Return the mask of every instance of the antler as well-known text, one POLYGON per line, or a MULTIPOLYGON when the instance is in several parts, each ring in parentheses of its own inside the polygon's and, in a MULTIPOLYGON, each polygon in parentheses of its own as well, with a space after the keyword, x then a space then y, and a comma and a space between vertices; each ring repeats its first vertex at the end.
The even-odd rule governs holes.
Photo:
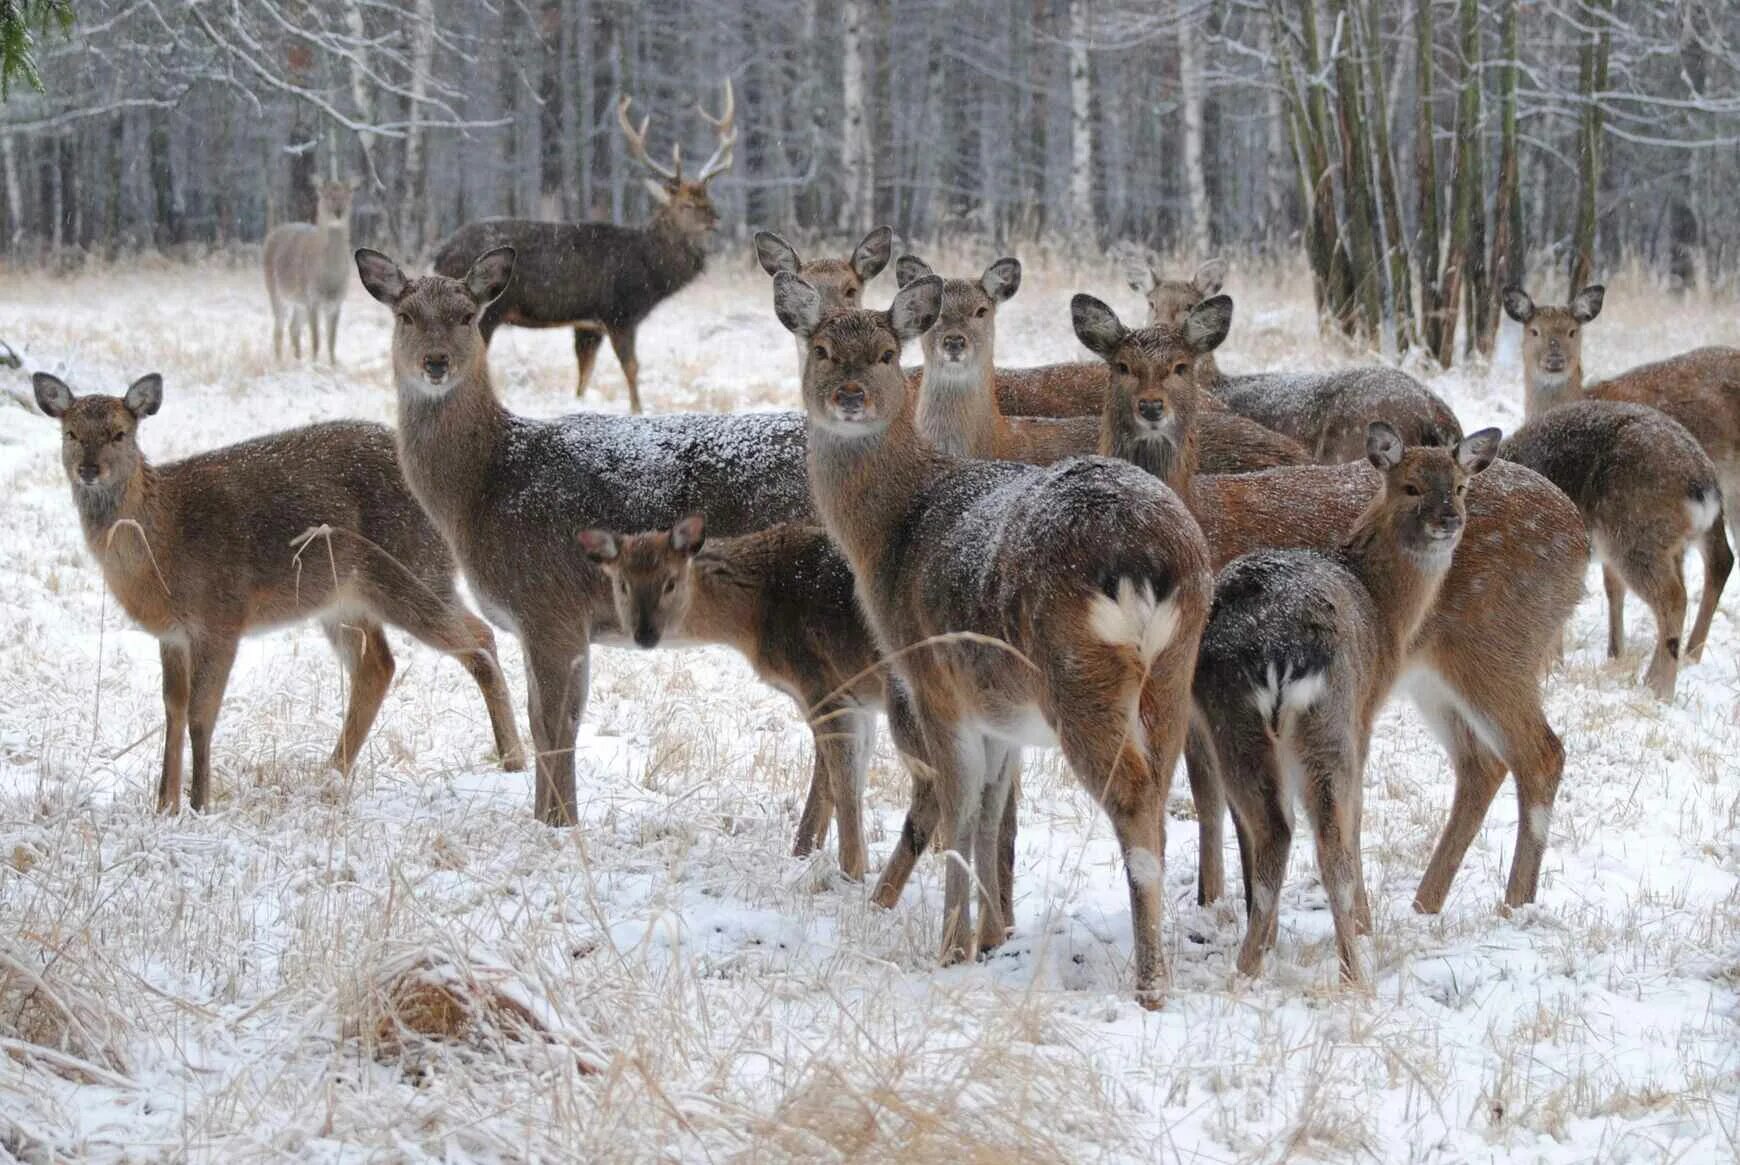
POLYGON ((626 94, 619 99, 618 118, 621 130, 627 141, 630 156, 670 183, 682 182, 680 146, 672 148, 674 168, 664 166, 652 160, 646 152, 646 136, 650 121, 650 114, 643 118, 637 131, 630 120, 629 111, 632 99, 626 94))
POLYGON ((697 110, 703 118, 713 126, 719 139, 719 145, 712 156, 700 171, 697 180, 704 183, 730 167, 732 163, 732 154, 737 138, 734 97, 731 81, 728 77, 724 84, 724 103, 721 115, 716 119, 697 103, 697 110))

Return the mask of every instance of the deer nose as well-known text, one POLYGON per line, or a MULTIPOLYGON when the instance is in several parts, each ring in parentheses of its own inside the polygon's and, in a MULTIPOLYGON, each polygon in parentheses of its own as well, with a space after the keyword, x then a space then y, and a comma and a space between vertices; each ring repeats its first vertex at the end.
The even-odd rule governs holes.
POLYGON ((1165 411, 1165 403, 1160 400, 1142 400, 1137 403, 1137 410, 1142 419, 1149 422, 1158 422, 1163 418, 1165 411))
POLYGON ((958 356, 964 352, 966 345, 966 340, 964 336, 958 333, 950 333, 942 336, 941 345, 944 353, 950 356, 958 356))
POLYGON ((88 484, 96 481, 100 473, 100 468, 93 464, 81 464, 77 470, 79 478, 84 482, 88 484))
POLYGON ((866 402, 866 395, 863 386, 858 382, 846 382, 834 391, 834 401, 837 406, 846 411, 854 411, 862 409, 866 402))
POLYGON ((424 371, 431 381, 437 382, 445 377, 449 369, 449 358, 445 355, 426 356, 423 362, 424 371))
POLYGON ((661 638, 661 634, 658 628, 645 622, 637 624, 633 639, 639 647, 649 649, 657 646, 661 638))

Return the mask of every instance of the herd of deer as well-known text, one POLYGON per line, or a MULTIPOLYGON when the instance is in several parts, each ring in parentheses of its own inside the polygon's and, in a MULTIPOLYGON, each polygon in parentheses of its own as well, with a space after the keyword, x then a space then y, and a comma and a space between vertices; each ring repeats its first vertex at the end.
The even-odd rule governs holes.
MULTIPOLYGON (((52 374, 35 375, 36 400, 64 431, 64 462, 88 544, 127 614, 160 640, 167 725, 158 808, 180 808, 183 733, 192 734, 192 807, 209 804, 212 729, 240 635, 300 618, 319 618, 352 679, 334 765, 352 766, 394 673, 383 625, 394 625, 461 660, 483 691, 503 767, 525 764, 490 630, 454 597, 457 569, 492 622, 520 637, 526 660, 538 819, 557 826, 575 822, 574 750, 594 644, 728 644, 801 707, 814 732, 815 769, 793 848, 808 855, 836 828, 841 869, 856 880, 869 869, 860 801, 878 712, 913 777, 913 803, 872 897, 892 907, 926 846, 946 848, 944 961, 966 959, 1003 942, 1010 928, 1019 764, 1024 746, 1056 746, 1110 819, 1126 863, 1139 1001, 1157 1006, 1169 980, 1160 937, 1167 791, 1181 755, 1199 813, 1199 899, 1223 895, 1223 818, 1232 809, 1249 921, 1237 967, 1254 974, 1274 938, 1297 801, 1309 816, 1345 979, 1364 981, 1356 935, 1372 923, 1360 858, 1363 769, 1375 714, 1398 687, 1411 695, 1453 761, 1454 804, 1413 903, 1435 913, 1504 776, 1514 774, 1521 813, 1505 904, 1533 902, 1566 753, 1544 714, 1541 692, 1594 551, 1607 577, 1611 655, 1620 654, 1626 590, 1650 604, 1658 634, 1646 681, 1667 699, 1682 658, 1697 660, 1732 562, 1721 497, 1740 487, 1740 349, 1704 349, 1590 386, 1581 377, 1581 330, 1602 308, 1599 286, 1551 308, 1511 291, 1505 310, 1524 326, 1526 424, 1502 444, 1492 428, 1467 435, 1443 400, 1395 369, 1227 377, 1214 364, 1233 319, 1220 262, 1179 281, 1137 272, 1150 318, 1134 329, 1089 294, 1071 301, 1073 329, 1094 360, 1014 371, 995 365, 995 316, 1021 286, 1020 262, 1001 258, 976 278, 942 279, 913 255, 895 264, 899 289, 886 311, 863 307, 863 289, 891 260, 892 231, 878 228, 845 259, 804 260, 778 235, 756 236, 778 319, 798 341, 803 410, 784 414, 520 417, 502 406, 488 376, 487 339, 499 323, 574 327, 582 388, 605 333, 635 394, 634 324, 694 274, 715 219, 705 182, 728 165, 735 132, 728 88, 718 151, 695 180, 657 166, 660 207, 649 229, 489 221, 462 228, 419 279, 368 248, 353 254, 364 288, 392 310, 397 432, 357 422, 312 425, 155 467, 140 454, 135 430, 163 399, 156 375, 115 396, 77 396, 52 374), (1683 648, 1685 550, 1696 544, 1707 563, 1703 602, 1683 648), (923 367, 904 371, 900 352, 916 338, 923 367)), ((325 318, 331 355, 340 295, 329 270, 349 188, 325 191, 321 221, 267 241, 276 331, 325 318)), ((619 111, 636 156, 647 157, 625 101, 619 111)))

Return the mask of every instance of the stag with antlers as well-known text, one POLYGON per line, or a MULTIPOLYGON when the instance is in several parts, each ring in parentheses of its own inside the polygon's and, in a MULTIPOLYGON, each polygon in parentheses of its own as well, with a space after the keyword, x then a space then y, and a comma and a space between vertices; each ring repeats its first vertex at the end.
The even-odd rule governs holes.
POLYGON ((732 86, 725 81, 722 113, 715 118, 697 104, 697 111, 714 128, 718 147, 692 179, 684 175, 680 144, 673 146, 670 165, 655 162, 646 151, 650 115, 636 127, 630 117, 631 98, 622 96, 617 116, 631 156, 650 171, 645 183, 657 206, 648 224, 634 228, 606 222, 554 223, 514 219, 485 219, 465 225, 442 244, 434 260, 437 273, 462 278, 478 256, 501 246, 512 246, 519 257, 505 292, 485 309, 479 323, 486 344, 497 326, 572 327, 578 366, 577 396, 584 393, 603 337, 607 334, 626 379, 631 411, 641 413, 635 345, 636 328, 659 303, 694 279, 703 270, 706 241, 719 222, 707 183, 730 167, 737 136, 732 86))

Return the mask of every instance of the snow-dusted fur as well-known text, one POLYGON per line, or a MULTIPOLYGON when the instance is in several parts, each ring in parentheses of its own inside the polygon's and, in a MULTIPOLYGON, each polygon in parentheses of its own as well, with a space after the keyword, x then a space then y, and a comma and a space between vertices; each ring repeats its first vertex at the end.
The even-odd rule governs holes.
POLYGON ((1003 940, 997 840, 1010 790, 987 761, 1004 749, 1055 738, 1078 779, 1107 811, 1126 859, 1134 931, 1137 998, 1151 1007, 1161 1003, 1168 977, 1160 939, 1160 878, 1146 876, 1164 855, 1163 805, 1188 721, 1189 675, 1212 586, 1202 535, 1173 491, 1132 467, 1103 459, 1072 459, 1048 468, 949 457, 921 441, 897 356, 903 341, 920 336, 937 321, 943 281, 928 275, 903 287, 888 312, 825 313, 821 295, 795 275, 775 278, 775 306, 782 323, 808 343, 803 390, 810 431, 810 475, 820 517, 853 566, 860 602, 900 682, 934 777, 941 839, 960 859, 950 863, 945 892, 944 957, 952 962, 1003 940), (968 861, 979 880, 979 931, 973 936, 968 861))
POLYGON ((1499 442, 1496 429, 1473 434, 1452 451, 1433 447, 1405 448, 1393 428, 1375 422, 1368 431, 1368 458, 1384 477, 1377 494, 1333 553, 1274 549, 1239 556, 1222 570, 1196 668, 1194 693, 1239 831, 1249 922, 1237 963, 1242 973, 1255 974, 1276 934, 1279 896, 1290 850, 1294 800, 1303 800, 1315 837, 1319 871, 1329 898, 1343 976, 1353 983, 1366 981, 1354 937, 1372 924, 1360 853, 1360 811, 1364 765, 1374 718, 1395 683, 1410 643, 1436 596, 1464 527, 1466 480, 1490 464, 1499 442))
POLYGON ((1505 441, 1500 456, 1535 470, 1559 486, 1578 505, 1603 568, 1609 620, 1608 655, 1618 659, 1624 648, 1623 612, 1626 590, 1637 592, 1654 615, 1657 635, 1644 680, 1661 700, 1672 699, 1681 658, 1698 661, 1734 559, 1721 518, 1723 501, 1715 465, 1683 425, 1654 407, 1604 400, 1574 400, 1539 412, 1505 441), (1690 635, 1681 643, 1687 603, 1682 560, 1694 545, 1704 557, 1706 582, 1690 635))

